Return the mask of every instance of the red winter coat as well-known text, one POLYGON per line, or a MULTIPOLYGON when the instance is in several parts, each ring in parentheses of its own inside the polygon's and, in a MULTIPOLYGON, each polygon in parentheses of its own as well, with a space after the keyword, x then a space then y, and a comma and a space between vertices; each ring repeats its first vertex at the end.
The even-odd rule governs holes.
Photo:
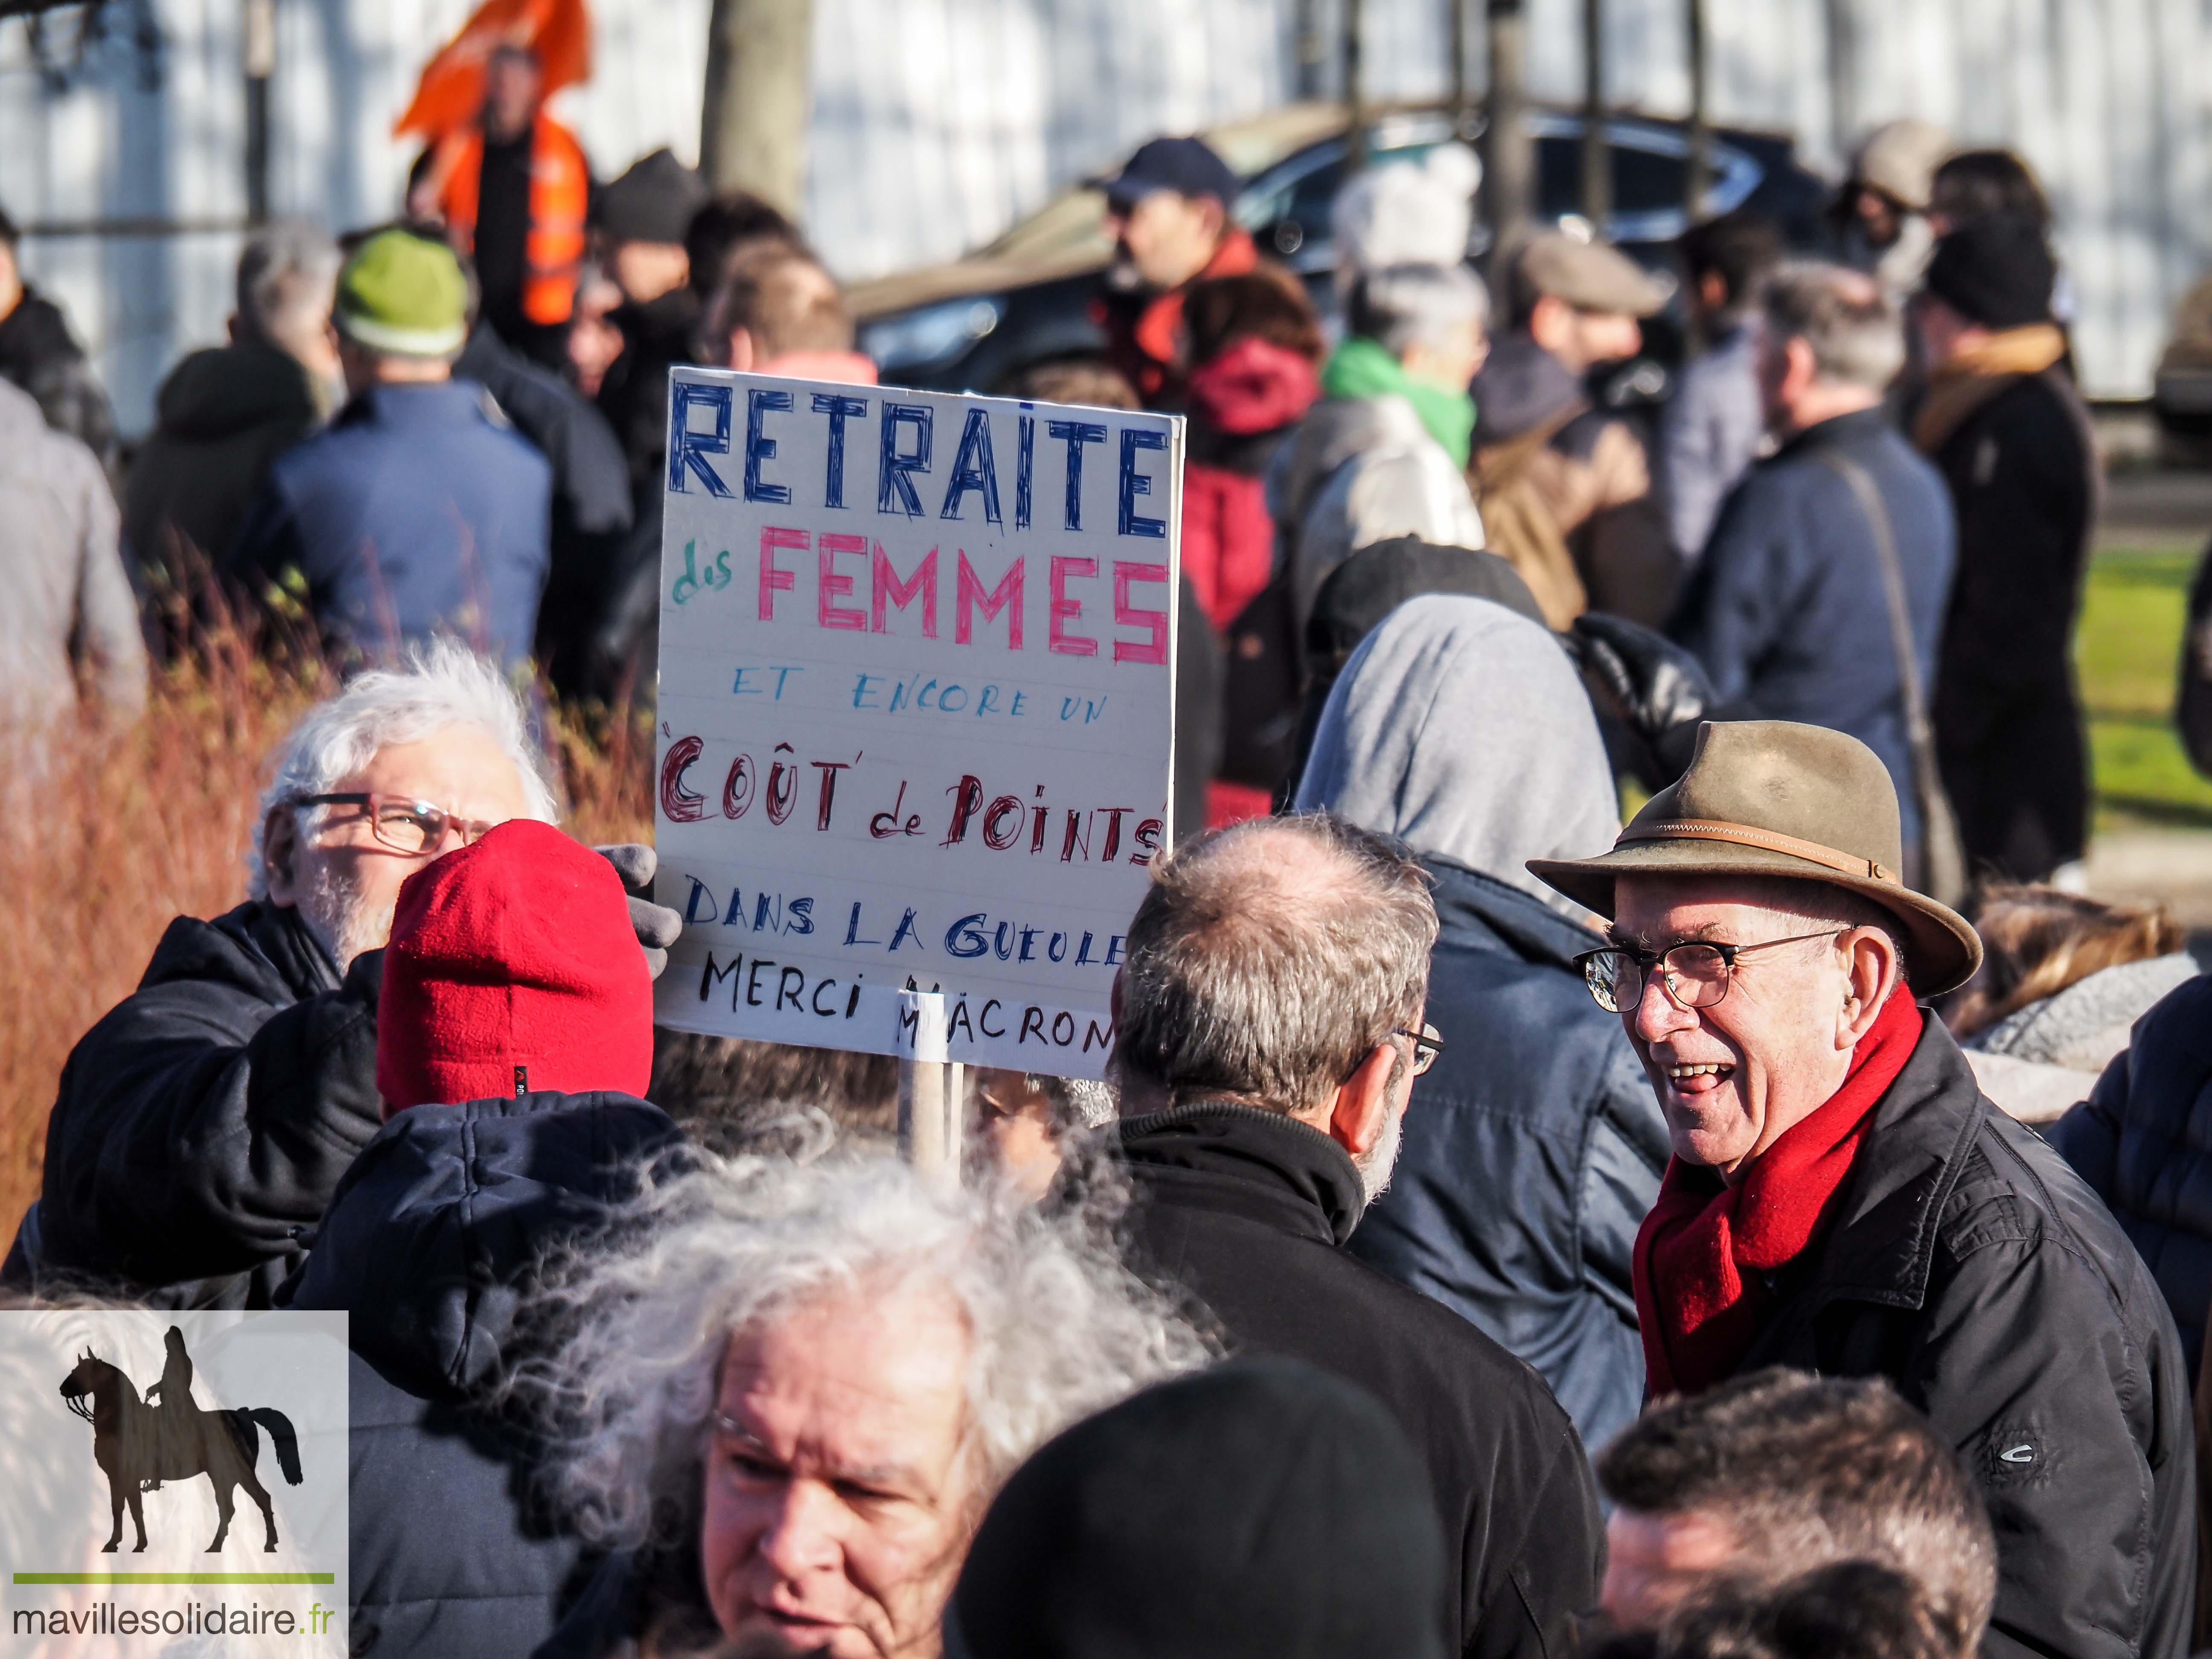
POLYGON ((1319 394, 1316 371, 1306 357, 1261 339, 1242 338, 1193 372, 1188 381, 1189 451, 1185 472, 1182 516, 1182 567, 1215 629, 1224 631, 1269 580, 1273 562, 1273 525, 1265 501, 1265 466, 1282 432, 1301 419, 1319 394))

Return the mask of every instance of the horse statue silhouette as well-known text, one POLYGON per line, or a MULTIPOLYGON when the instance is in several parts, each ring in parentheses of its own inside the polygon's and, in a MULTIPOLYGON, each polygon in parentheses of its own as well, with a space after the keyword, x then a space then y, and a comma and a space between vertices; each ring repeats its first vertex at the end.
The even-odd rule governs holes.
POLYGON ((207 1475, 213 1486, 220 1519, 209 1553, 221 1552, 234 1515, 234 1490, 242 1486, 264 1516, 266 1552, 276 1552, 279 1542, 270 1494, 256 1476, 259 1429, 269 1432, 286 1483, 297 1486, 303 1479, 295 1430, 285 1414, 269 1407, 203 1412, 191 1399, 191 1365, 180 1328, 173 1325, 166 1335, 167 1359, 161 1380, 147 1391, 162 1395, 159 1407, 142 1401, 136 1385, 124 1371, 86 1350, 58 1389, 70 1411, 94 1425, 94 1462, 107 1477, 114 1528, 102 1552, 118 1551, 126 1504, 137 1534, 133 1553, 147 1549, 141 1492, 158 1488, 163 1480, 207 1475))

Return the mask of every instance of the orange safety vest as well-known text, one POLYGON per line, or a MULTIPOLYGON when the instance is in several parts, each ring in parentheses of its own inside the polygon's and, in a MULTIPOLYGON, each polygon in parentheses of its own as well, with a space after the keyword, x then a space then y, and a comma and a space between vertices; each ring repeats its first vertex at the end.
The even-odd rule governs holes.
MULTIPOLYGON (((589 185, 588 166, 577 140, 563 127, 541 112, 535 119, 531 149, 531 179, 523 311, 531 322, 552 326, 568 322, 572 315, 584 250, 589 185)), ((439 142, 431 165, 439 204, 447 224, 473 252, 484 141, 481 128, 472 125, 453 131, 439 142)))

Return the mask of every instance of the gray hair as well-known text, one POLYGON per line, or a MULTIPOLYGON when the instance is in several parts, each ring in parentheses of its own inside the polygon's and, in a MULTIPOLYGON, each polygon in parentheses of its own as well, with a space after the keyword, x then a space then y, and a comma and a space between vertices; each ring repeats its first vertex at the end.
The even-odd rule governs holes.
POLYGON ((262 342, 282 344, 307 329, 317 328, 329 318, 336 278, 343 258, 336 240, 323 228, 299 219, 281 219, 259 228, 249 237, 240 257, 236 278, 236 311, 244 333, 262 342))
POLYGON ((532 1317, 549 1339, 510 1387, 541 1419, 556 1449, 556 1491, 586 1538, 615 1547, 683 1542, 696 1517, 700 1470, 726 1347, 735 1334, 762 1331, 824 1299, 941 1286, 957 1304, 970 1337, 962 1446, 984 1501, 1030 1452, 1060 1429, 1157 1380, 1203 1366, 1213 1355, 1171 1304, 1123 1268, 1084 1204, 1033 1208, 996 1189, 941 1188, 891 1154, 847 1151, 810 1158, 692 1156, 696 1167, 652 1184, 617 1224, 618 1245, 583 1251, 547 1273, 532 1317))
POLYGON ((249 896, 266 896, 264 842, 268 815, 289 799, 327 792, 387 746, 418 741, 455 726, 477 728, 493 739, 513 763, 520 779, 527 817, 551 823, 558 812, 544 756, 532 738, 524 708, 498 666, 455 641, 440 640, 410 648, 400 666, 362 672, 304 716, 276 751, 272 778, 261 797, 249 854, 249 896))
POLYGON ((1806 341, 1821 380, 1879 391, 1887 386, 1905 365, 1906 349, 1899 315, 1876 283, 1866 276, 1844 266, 1817 261, 1786 261, 1769 273, 1761 289, 1761 307, 1768 335, 1777 345, 1793 338, 1806 341))
POLYGON ((1430 953, 1439 929, 1425 872, 1398 842, 1324 812, 1250 821, 1197 839, 1160 861, 1128 931, 1115 1063, 1121 1076, 1164 1085, 1173 1102, 1225 1097, 1271 1110, 1300 1112, 1321 1104, 1395 1028, 1418 1020, 1426 997, 1430 953))
POLYGON ((1484 284, 1463 265, 1401 264, 1364 273, 1354 283, 1347 302, 1347 326, 1351 333, 1376 340, 1395 356, 1417 344, 1443 345, 1453 330, 1471 321, 1480 329, 1487 325, 1490 302, 1484 284))

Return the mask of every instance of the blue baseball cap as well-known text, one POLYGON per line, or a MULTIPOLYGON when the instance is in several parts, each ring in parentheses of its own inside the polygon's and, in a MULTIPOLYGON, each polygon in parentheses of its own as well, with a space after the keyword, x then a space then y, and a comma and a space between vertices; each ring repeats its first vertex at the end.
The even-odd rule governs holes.
POLYGON ((1234 203, 1240 189, 1238 177, 1210 146, 1198 137, 1171 137, 1152 139, 1138 149, 1118 173, 1093 181, 1106 195, 1110 207, 1124 212, 1147 194, 1165 191, 1194 198, 1212 197, 1227 207, 1234 203))

